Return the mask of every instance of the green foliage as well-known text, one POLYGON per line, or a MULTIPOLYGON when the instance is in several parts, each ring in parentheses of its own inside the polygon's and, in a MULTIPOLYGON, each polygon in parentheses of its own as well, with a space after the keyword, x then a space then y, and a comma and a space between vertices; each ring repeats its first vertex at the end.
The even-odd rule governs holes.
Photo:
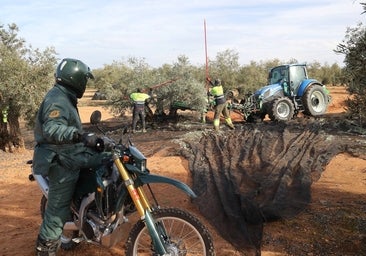
POLYGON ((335 86, 340 85, 344 85, 346 81, 344 73, 344 71, 338 64, 334 64, 330 66, 326 63, 322 65, 318 62, 314 62, 307 65, 308 74, 310 78, 314 78, 326 85, 330 85, 335 86))
POLYGON ((17 117, 23 116, 30 126, 33 123, 36 111, 45 93, 50 87, 54 81, 53 74, 56 61, 55 55, 55 51, 52 47, 42 51, 25 45, 25 41, 17 36, 18 28, 15 24, 10 24, 6 30, 2 24, 0 27, 0 77, 2 78, 0 82, 1 107, 8 106, 13 106, 9 110, 9 114, 17 117))
POLYGON ((226 89, 230 89, 237 88, 237 84, 239 73, 240 68, 239 61, 239 53, 233 50, 227 50, 217 53, 216 59, 210 63, 210 74, 213 80, 217 78, 221 80, 223 85, 226 89))
MULTIPOLYGON (((345 39, 337 47, 336 52, 340 53, 345 55, 345 72, 349 81, 348 87, 348 91, 352 96, 347 102, 347 108, 349 113, 355 117, 359 119, 361 127, 365 125, 366 111, 366 28, 361 22, 354 28, 348 28, 346 34, 345 39)), ((366 4, 362 4, 365 11, 366 11, 366 4)))
POLYGON ((257 89, 267 84, 268 71, 266 67, 266 65, 252 61, 251 61, 249 65, 245 66, 240 69, 239 78, 240 83, 238 84, 237 88, 239 91, 240 95, 243 95, 248 94, 253 92, 257 89))
POLYGON ((111 110, 116 114, 122 114, 130 107, 132 102, 129 98, 130 94, 140 88, 146 92, 151 93, 153 97, 150 103, 157 110, 158 114, 169 111, 174 102, 178 101, 183 102, 189 106, 199 109, 203 107, 205 98, 204 84, 199 82, 193 75, 195 68, 189 62, 187 57, 183 56, 179 56, 177 62, 172 65, 164 65, 157 69, 152 68, 144 62, 144 60, 132 58, 125 62, 119 63, 115 62, 113 65, 105 66, 103 70, 98 70, 94 72, 96 76, 95 85, 100 90, 105 93, 108 99, 107 103, 111 110))
POLYGON ((118 115, 122 115, 127 108, 130 107, 131 103, 129 96, 132 92, 134 92, 139 88, 146 89, 146 85, 152 77, 151 68, 145 62, 143 59, 130 58, 125 62, 115 62, 111 65, 107 65, 102 69, 93 71, 96 77, 94 83, 96 88, 107 95, 107 104, 112 112, 118 115))
POLYGON ((193 109, 200 110, 205 108, 206 104, 206 96, 207 94, 205 88, 204 83, 200 82, 193 76, 195 67, 190 64, 188 58, 185 56, 179 56, 177 62, 173 65, 168 73, 172 77, 176 78, 177 81, 162 89, 166 89, 167 94, 161 94, 156 100, 163 100, 167 101, 164 106, 171 106, 175 102, 184 102, 188 106, 189 106, 193 109))

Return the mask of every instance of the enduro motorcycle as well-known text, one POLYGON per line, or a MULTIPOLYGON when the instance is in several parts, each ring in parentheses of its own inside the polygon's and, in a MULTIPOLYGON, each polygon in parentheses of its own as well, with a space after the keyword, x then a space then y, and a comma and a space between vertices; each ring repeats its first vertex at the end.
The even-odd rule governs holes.
MULTIPOLYGON (((98 125, 101 119, 101 111, 93 111, 89 121, 103 134, 102 138, 103 150, 111 153, 111 158, 102 163, 104 168, 81 170, 71 209, 73 219, 65 223, 61 239, 61 249, 72 250, 82 241, 110 248, 120 242, 123 233, 128 231, 124 226, 134 214, 138 213, 140 218, 131 229, 125 244, 125 255, 129 256, 148 255, 168 255, 173 256, 190 255, 211 256, 215 255, 214 245, 209 231, 199 219, 185 210, 177 208, 164 208, 160 206, 150 184, 155 183, 165 183, 177 187, 191 197, 197 196, 189 186, 177 180, 162 176, 151 174, 146 165, 147 159, 132 143, 129 138, 126 144, 122 143, 122 136, 117 144, 112 138, 108 137, 98 125)), ((43 194, 40 206, 42 217, 46 208, 48 191, 48 178, 41 175, 35 175, 32 167, 32 172, 29 177, 31 181, 36 180, 43 194)))

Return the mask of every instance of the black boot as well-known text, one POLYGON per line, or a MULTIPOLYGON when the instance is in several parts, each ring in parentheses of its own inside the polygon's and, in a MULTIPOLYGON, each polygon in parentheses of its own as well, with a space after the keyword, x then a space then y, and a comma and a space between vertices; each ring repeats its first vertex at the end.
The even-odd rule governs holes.
POLYGON ((60 244, 59 240, 45 240, 38 236, 36 244, 36 256, 56 256, 56 252, 60 244))

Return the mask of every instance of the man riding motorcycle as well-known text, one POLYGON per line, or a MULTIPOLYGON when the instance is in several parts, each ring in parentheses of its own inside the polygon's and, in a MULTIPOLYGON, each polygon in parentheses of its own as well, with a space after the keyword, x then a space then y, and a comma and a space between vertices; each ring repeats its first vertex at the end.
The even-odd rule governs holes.
POLYGON ((36 244, 36 256, 42 256, 55 255, 60 243, 60 238, 64 224, 70 217, 70 207, 76 183, 79 176, 80 168, 86 168, 100 165, 103 155, 91 148, 86 146, 97 143, 95 135, 83 133, 82 126, 77 107, 77 99, 82 97, 85 91, 88 79, 94 78, 88 66, 81 61, 76 59, 67 58, 62 60, 56 68, 55 79, 55 84, 46 95, 38 111, 36 119, 34 133, 36 144, 34 151, 33 162, 33 167, 36 174, 40 174, 44 176, 48 176, 49 182, 48 203, 40 229, 36 244))

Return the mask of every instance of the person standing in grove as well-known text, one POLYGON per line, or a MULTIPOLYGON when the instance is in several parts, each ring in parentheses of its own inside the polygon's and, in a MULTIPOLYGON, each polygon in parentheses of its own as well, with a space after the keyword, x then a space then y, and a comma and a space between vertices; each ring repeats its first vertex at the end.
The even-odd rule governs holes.
POLYGON ((146 100, 150 98, 150 95, 143 93, 141 89, 137 89, 137 92, 132 93, 130 94, 130 98, 133 102, 133 113, 132 128, 132 132, 135 133, 136 131, 136 126, 139 119, 141 120, 142 126, 142 132, 146 132, 146 125, 145 116, 146 118, 145 108, 146 100))
POLYGON ((220 79, 216 79, 213 83, 210 78, 207 78, 212 87, 209 92, 213 97, 214 95, 215 105, 215 110, 213 124, 214 124, 214 128, 217 132, 220 128, 220 115, 223 114, 226 123, 228 127, 232 128, 230 129, 235 129, 235 128, 230 117, 229 111, 227 107, 227 103, 226 99, 220 79))

